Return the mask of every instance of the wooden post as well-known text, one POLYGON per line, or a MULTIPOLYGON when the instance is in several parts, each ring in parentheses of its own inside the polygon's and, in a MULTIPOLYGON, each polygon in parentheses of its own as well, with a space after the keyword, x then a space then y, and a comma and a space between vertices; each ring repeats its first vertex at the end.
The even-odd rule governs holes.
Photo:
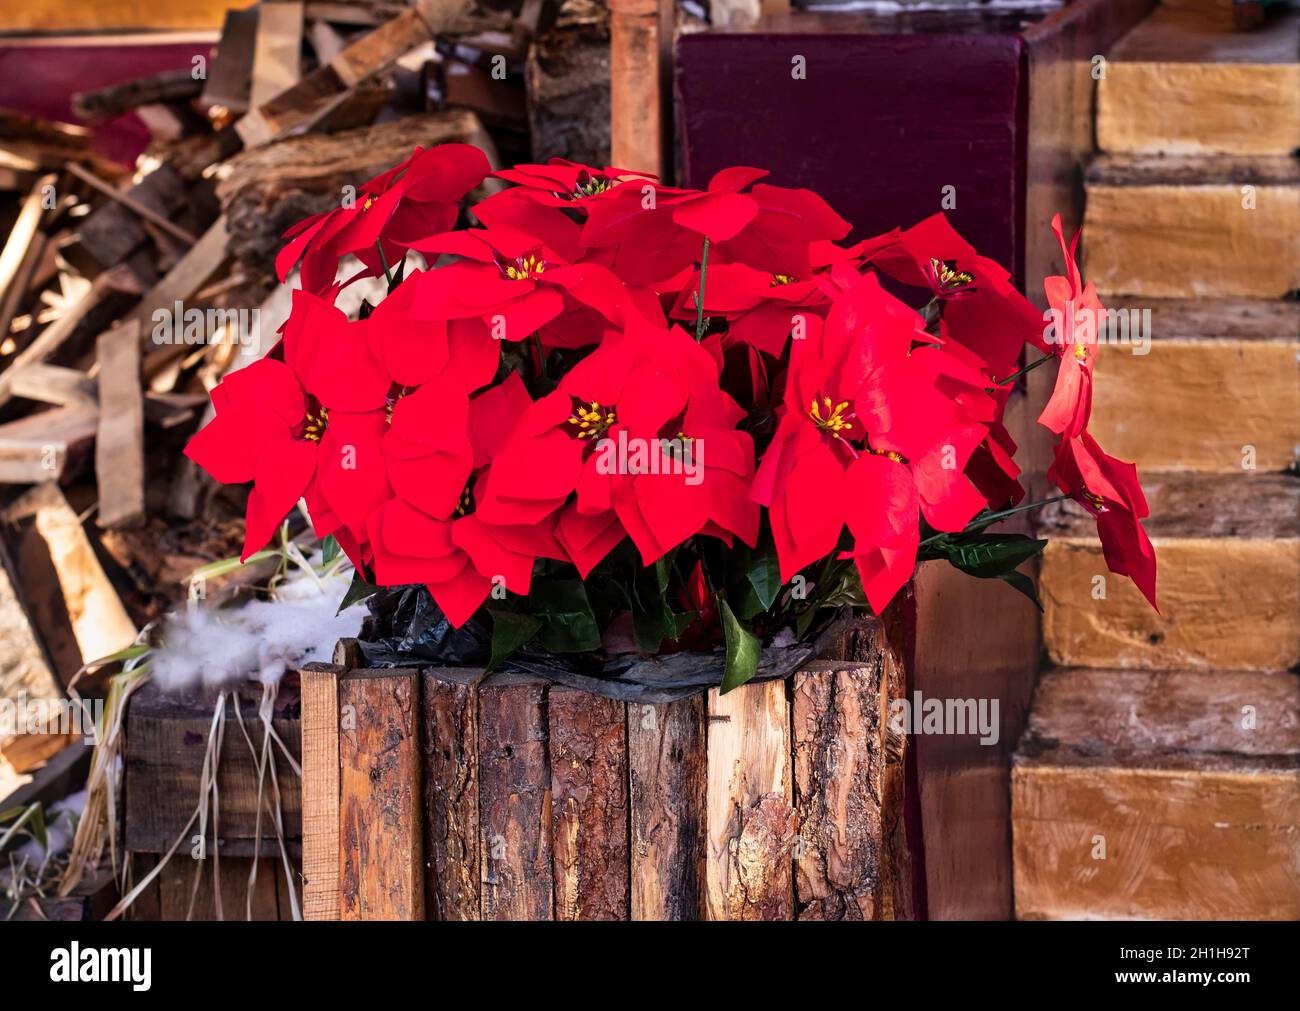
POLYGON ((631 849, 631 917, 635 920, 695 920, 704 917, 705 841, 703 818, 706 798, 706 708, 703 694, 665 705, 629 704, 627 723, 631 849))
POLYGON ((478 703, 477 683, 483 678, 482 671, 470 669, 433 669, 423 673, 426 835, 426 892, 428 917, 443 920, 478 920, 480 916, 480 869, 478 703))
POLYGON ((584 691, 556 686, 548 692, 548 710, 552 803, 552 835, 555 920, 627 920, 629 913, 629 875, 626 704, 584 691))
POLYGON ((552 917, 553 881, 551 849, 551 778, 547 748, 546 681, 522 675, 500 674, 483 683, 479 693, 480 861, 482 917, 486 920, 548 920, 552 917))
POLYGON ((711 688, 708 697, 706 906, 709 920, 784 920, 793 916, 791 854, 795 825, 791 803, 790 718, 783 679, 745 685, 724 695, 711 688))
POLYGON ((663 120, 666 97, 661 78, 661 14, 659 0, 610 0, 611 94, 611 163, 622 168, 650 172, 664 178, 670 167, 663 140, 663 120))
POLYGON ((304 920, 338 920, 340 911, 339 900, 340 835, 339 830, 340 789, 338 681, 343 668, 324 664, 308 664, 300 672, 302 746, 302 875, 303 879, 302 912, 304 920))
POLYGON ((344 920, 419 920, 424 918, 423 837, 420 798, 419 673, 408 670, 357 670, 338 679, 340 790, 339 813, 340 848, 340 918, 344 920))

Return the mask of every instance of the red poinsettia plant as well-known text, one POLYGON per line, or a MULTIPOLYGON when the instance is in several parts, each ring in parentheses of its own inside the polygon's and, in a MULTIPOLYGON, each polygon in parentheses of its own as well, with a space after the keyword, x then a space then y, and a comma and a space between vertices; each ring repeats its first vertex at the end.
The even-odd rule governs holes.
POLYGON ((1044 362, 1060 361, 1055 391, 1038 421, 1060 437, 1049 478, 1096 517, 1106 562, 1155 602, 1155 555, 1141 523, 1148 511, 1133 465, 1108 456, 1088 432, 1100 305, 1055 220, 1068 274, 1046 279, 1049 314, 1034 309, 996 262, 981 256, 941 216, 848 245, 851 226, 813 191, 768 185, 759 169, 724 169, 701 191, 665 186, 647 175, 556 160, 493 173, 479 149, 454 143, 425 150, 360 188, 358 201, 293 228, 277 265, 283 281, 301 263, 291 314, 269 356, 227 376, 212 392, 216 419, 196 434, 186 453, 221 482, 250 482, 244 556, 260 549, 301 499, 319 537, 349 555, 360 587, 424 586, 453 627, 475 619, 490 631, 494 664, 531 641, 558 653, 634 647, 646 655, 726 644, 726 687, 752 676, 760 645, 785 631, 797 638, 844 605, 884 610, 924 559, 944 559, 977 577, 998 578, 1034 598, 1034 584, 1018 570, 1046 541, 986 529, 1027 505, 1003 413, 1018 376, 1044 362), (384 275, 388 294, 353 321, 333 304, 345 285, 384 275), (472 207, 475 227, 456 228, 463 199, 490 175, 510 185, 472 207))

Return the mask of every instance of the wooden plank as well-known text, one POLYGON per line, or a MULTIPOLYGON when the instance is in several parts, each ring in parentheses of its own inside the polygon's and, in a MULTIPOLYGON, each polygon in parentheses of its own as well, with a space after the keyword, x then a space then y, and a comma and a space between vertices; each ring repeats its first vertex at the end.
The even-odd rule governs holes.
POLYGON ((99 412, 95 406, 77 405, 29 414, 15 421, 0 425, 0 484, 37 484, 61 479, 70 459, 88 451, 99 427, 99 412))
MULTIPOLYGON (((96 263, 103 267, 112 267, 125 261, 148 242, 149 235, 144 226, 143 215, 132 208, 140 207, 147 208, 154 218, 168 220, 184 213, 190 205, 186 181, 172 165, 164 163, 147 174, 137 183, 125 190, 109 188, 116 197, 95 210, 78 224, 76 233, 79 246, 96 263)), ((194 240, 187 238, 186 244, 194 240)))
MULTIPOLYGON (((660 13, 658 0, 610 0, 610 49, 611 163, 630 169, 649 172, 661 177, 669 167, 663 144, 663 122, 665 101, 660 70, 660 13)), ((758 12, 758 0, 748 0, 758 12)))
MULTIPOLYGON (((18 277, 37 232, 45 210, 46 187, 54 187, 58 177, 52 174, 43 176, 38 180, 25 200, 0 252, 0 296, 7 300, 10 294, 8 290, 18 277)), ((8 328, 7 324, 0 332, 0 338, 7 336, 8 328)))
POLYGON ((479 690, 479 761, 481 906, 483 920, 549 920, 553 916, 553 880, 551 848, 551 776, 547 752, 546 681, 521 675, 493 675, 479 690))
POLYGON ((209 108, 219 106, 234 114, 244 113, 248 108, 253 68, 254 51, 258 20, 258 6, 243 10, 233 9, 226 11, 220 40, 215 55, 208 69, 208 79, 200 98, 201 104, 209 108))
POLYGON ((38 363, 16 367, 10 381, 12 393, 17 397, 60 406, 72 406, 93 407, 98 404, 97 381, 77 369, 38 363))
POLYGON ((374 75, 410 50, 428 41, 431 36, 431 30, 418 10, 411 9, 389 20, 345 47, 328 63, 344 86, 350 88, 374 75))
POLYGON ((426 908, 430 918, 442 920, 476 920, 480 919, 478 682, 482 677, 481 671, 460 669, 430 669, 423 674, 423 693, 427 853, 426 908))
POLYGON ((1300 680, 1293 672, 1176 671, 1164 672, 1068 669, 1045 674, 1036 693, 1028 730, 1017 751, 1012 781, 1017 916, 1029 919, 1300 919, 1300 850, 1294 843, 1295 826, 1300 820, 1300 680))
POLYGON ((197 241, 196 237, 147 205, 134 199, 130 194, 107 184, 74 162, 69 162, 64 166, 68 172, 109 198, 125 207, 139 217, 161 229, 181 242, 190 245, 197 241))
POLYGON ((302 834, 302 915, 305 920, 339 920, 340 814, 340 769, 338 680, 344 669, 333 665, 308 664, 300 671, 302 776, 301 783, 302 834))
MULTIPOLYGON (((128 705, 126 730, 124 839, 126 848, 138 852, 165 853, 189 820, 200 797, 203 765, 215 699, 194 691, 167 694, 151 683, 135 691, 128 705)), ((274 857, 279 874, 279 849, 267 810, 263 805, 258 836, 258 765, 235 721, 232 701, 227 701, 227 729, 223 739, 217 781, 220 800, 220 834, 222 855, 274 857)), ((291 854, 297 854, 302 836, 302 792, 298 776, 273 744, 285 835, 291 854)), ((301 752, 301 719, 288 693, 277 702, 271 725, 295 759, 301 752)), ((257 700, 249 694, 240 698, 240 713, 256 748, 261 748, 262 736, 257 700)), ((178 854, 182 856, 191 848, 187 845, 178 854)), ((269 774, 263 789, 270 790, 269 774)))
POLYGON ((706 769, 707 759, 705 698, 702 694, 666 705, 629 705, 627 722, 631 845, 631 918, 635 920, 699 920, 704 914, 706 769))
POLYGON ((138 322, 132 321, 125 325, 105 332, 97 339, 99 418, 96 446, 96 470, 99 492, 97 523, 102 528, 134 527, 143 521, 145 513, 144 411, 140 373, 141 357, 138 322))
POLYGON ((250 105, 257 107, 296 84, 301 79, 301 51, 304 21, 303 3, 283 0, 260 3, 253 58, 250 105))
POLYGON ((402 670, 365 670, 348 672, 337 681, 340 713, 340 920, 419 920, 424 918, 423 842, 420 780, 419 707, 419 672, 402 670))
POLYGON ((555 920, 626 920, 629 916, 629 837, 627 782, 626 704, 596 694, 556 686, 547 696, 552 801, 551 824, 555 920))
POLYGON ((92 281, 90 288, 66 313, 50 324, 26 347, 19 352, 0 375, 0 407, 12 399, 13 393, 11 387, 13 370, 21 366, 42 362, 54 354, 74 332, 81 320, 85 318, 101 303, 115 293, 131 293, 139 291, 130 272, 125 266, 106 271, 92 281))
POLYGON ((287 914, 282 915, 278 904, 277 877, 283 873, 279 861, 268 858, 221 856, 218 872, 220 899, 219 909, 213 879, 213 865, 211 859, 204 861, 199 877, 198 888, 191 901, 194 884, 195 863, 182 848, 171 858, 150 888, 158 893, 158 919, 164 921, 273 921, 290 918, 287 914), (250 871, 255 860, 260 863, 251 898, 251 917, 248 886, 250 871))
POLYGON ((195 245, 190 248, 163 278, 142 296, 140 303, 133 316, 139 321, 143 334, 150 334, 149 344, 157 346, 159 342, 153 336, 155 325, 153 318, 156 310, 164 309, 173 314, 176 302, 186 303, 217 271, 226 259, 227 225, 223 214, 204 234, 195 245))
POLYGON ((791 802, 790 719, 784 680, 746 684, 724 695, 713 689, 708 694, 706 909, 711 920, 790 920, 793 910, 791 854, 795 831, 795 817, 791 802))
POLYGON ((329 64, 340 54, 345 45, 342 35, 325 20, 313 19, 308 26, 307 33, 313 49, 320 64, 329 64))
POLYGON ((872 664, 844 669, 812 669, 795 674, 793 706, 794 800, 798 823, 795 851, 795 901, 799 919, 834 920, 867 920, 884 918, 888 855, 885 836, 888 812, 883 811, 889 691, 881 656, 872 664))

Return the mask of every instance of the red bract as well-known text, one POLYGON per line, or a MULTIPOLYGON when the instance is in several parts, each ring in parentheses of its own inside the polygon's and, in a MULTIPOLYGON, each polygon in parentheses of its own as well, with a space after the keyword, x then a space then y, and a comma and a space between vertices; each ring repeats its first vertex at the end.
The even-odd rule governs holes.
POLYGON ((1060 443, 1048 478, 1095 517, 1106 563, 1110 571, 1129 577, 1152 606, 1158 610, 1156 595, 1156 559, 1154 549, 1140 521, 1150 513, 1133 464, 1107 455, 1087 432, 1060 443))
POLYGON ((1046 347, 1060 359, 1054 391, 1039 418, 1039 423, 1067 439, 1079 436, 1087 427, 1091 410, 1094 362, 1099 348, 1099 328, 1105 313, 1091 281, 1084 287, 1075 257, 1080 232, 1066 246, 1060 214, 1053 217, 1052 227, 1060 245, 1067 272, 1065 276, 1048 276, 1043 283, 1049 303, 1051 318, 1046 347))
POLYGON ((418 148, 408 160, 362 185, 353 199, 340 208, 304 219, 284 234, 291 239, 276 258, 276 270, 282 281, 300 260, 302 288, 317 295, 326 292, 334 283, 340 259, 351 253, 361 260, 365 268, 349 280, 382 274, 384 261, 394 268, 412 241, 454 227, 462 197, 481 183, 491 167, 482 151, 468 144, 447 144, 426 150, 418 148))
POLYGON ((1025 497, 1005 416, 1026 345, 1061 356, 1057 387, 1040 421, 1063 437, 1050 478, 1095 515, 1107 563, 1155 602, 1155 557, 1140 521, 1148 513, 1133 466, 1105 455, 1086 431, 1101 309, 1055 219, 1067 275, 1046 280, 1048 302, 1060 315, 1049 330, 1000 265, 978 254, 941 216, 841 247, 851 227, 812 191, 768 186, 757 168, 726 168, 702 191, 666 186, 639 174, 557 160, 497 172, 511 187, 473 208, 481 228, 453 231, 461 198, 488 170, 483 155, 460 144, 424 151, 364 186, 357 204, 303 222, 279 259, 281 274, 302 259, 302 289, 271 357, 230 375, 213 391, 216 419, 196 435, 186 452, 222 482, 251 481, 244 555, 260 548, 301 498, 318 536, 333 535, 364 577, 383 585, 424 584, 454 626, 506 595, 527 596, 543 580, 536 602, 512 600, 504 608, 541 616, 558 581, 586 580, 602 629, 630 627, 680 648, 707 648, 723 639, 717 621, 726 600, 734 618, 766 636, 786 626, 798 611, 767 577, 774 549, 781 582, 824 579, 838 601, 852 561, 870 606, 880 613, 914 574, 918 550, 1000 577, 998 544, 979 533, 1025 497), (429 269, 403 274, 362 321, 350 322, 332 304, 339 258, 351 252, 372 276, 410 251, 423 255, 429 269), (634 584, 609 590, 636 557, 655 571, 634 584), (922 313, 889 293, 913 285, 922 313))

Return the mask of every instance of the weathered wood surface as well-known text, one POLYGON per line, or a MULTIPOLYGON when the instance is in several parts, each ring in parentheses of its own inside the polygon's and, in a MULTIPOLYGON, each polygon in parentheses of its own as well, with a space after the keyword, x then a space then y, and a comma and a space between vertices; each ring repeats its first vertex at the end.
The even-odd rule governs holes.
POLYGON ((301 811, 302 829, 302 915, 305 920, 338 920, 340 913, 339 889, 340 873, 340 773, 338 681, 344 669, 335 665, 309 664, 300 672, 302 759, 301 811))
POLYGON ((419 742, 419 675, 412 670, 351 671, 338 681, 340 712, 340 918, 344 920, 418 920, 424 918, 423 834, 420 798, 421 758, 419 742))
POLYGON ((483 677, 480 671, 460 669, 437 669, 423 672, 423 692, 426 826, 427 910, 429 918, 444 920, 479 920, 480 911, 479 744, 478 682, 483 677))
POLYGON ((554 918, 558 920, 626 920, 629 914, 629 877, 626 704, 597 695, 557 686, 549 690, 547 704, 552 800, 552 850, 554 874, 554 918))
MULTIPOLYGON (((126 726, 124 839, 127 850, 163 854, 169 849, 194 812, 200 797, 203 765, 216 696, 205 698, 195 693, 172 697, 151 684, 136 690, 128 705, 126 726)), ((218 770, 220 853, 234 857, 272 857, 279 873, 279 850, 267 809, 263 806, 258 837, 258 765, 234 719, 231 701, 227 700, 227 721, 218 770)), ((301 790, 298 777, 276 748, 276 768, 286 843, 294 854, 302 837, 301 790)), ((295 758, 300 750, 301 728, 295 700, 285 697, 279 702, 271 725, 295 758)), ((241 700, 241 715, 255 746, 262 747, 256 700, 246 697, 241 700)), ((191 849, 188 841, 177 854, 183 858, 191 849)), ((269 774, 263 792, 270 790, 269 774)))
POLYGON ((479 754, 481 907, 484 920, 547 920, 552 918, 553 888, 551 837, 551 776, 548 748, 545 681, 520 675, 494 675, 479 690, 479 754))
POLYGON ((258 7, 253 7, 243 10, 227 10, 218 47, 209 67, 207 82, 200 97, 201 103, 210 108, 218 105, 234 115, 247 111, 251 87, 251 79, 258 20, 258 7))
POLYGON ((627 725, 631 851, 631 917, 635 920, 696 920, 704 916, 705 838, 703 814, 706 801, 707 723, 703 694, 665 705, 629 704, 627 725))
POLYGON ((1291 672, 1177 671, 1169 672, 1067 669, 1046 673, 1039 686, 1029 727, 1017 751, 1012 786, 1017 916, 1022 918, 1293 919, 1300 917, 1300 851, 1293 838, 1300 819, 1300 679, 1291 672))
POLYGON ((790 717, 784 680, 745 685, 724 695, 713 689, 708 692, 706 909, 709 920, 790 920, 793 912, 791 855, 795 832, 795 816, 791 801, 790 717))
POLYGON ((138 325, 133 323, 106 331, 97 340, 99 418, 96 443, 96 470, 99 492, 97 523, 102 528, 118 528, 140 525, 145 515, 144 401, 141 386, 141 354, 138 325))

